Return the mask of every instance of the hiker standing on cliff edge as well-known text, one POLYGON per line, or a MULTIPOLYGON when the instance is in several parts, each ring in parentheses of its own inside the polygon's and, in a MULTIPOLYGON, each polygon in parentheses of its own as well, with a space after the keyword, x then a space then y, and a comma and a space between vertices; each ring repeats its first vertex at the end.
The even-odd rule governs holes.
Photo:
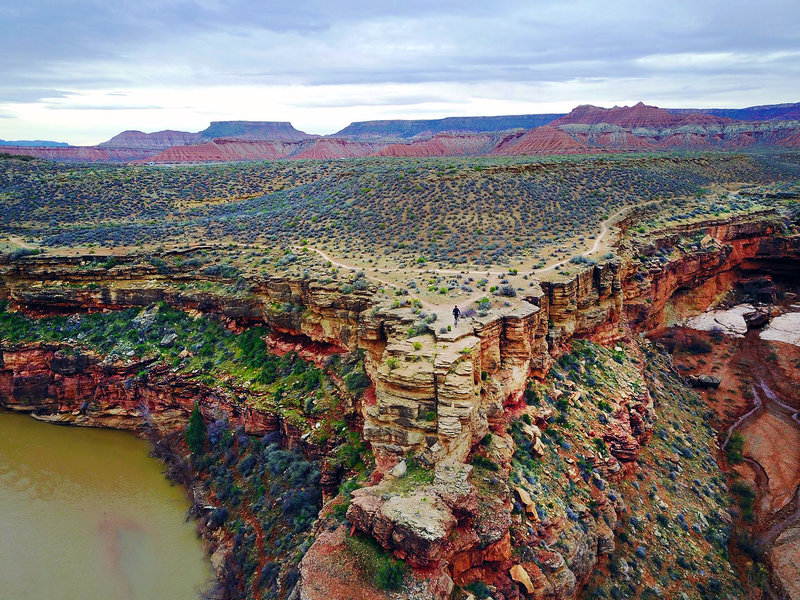
POLYGON ((461 312, 458 307, 459 306, 455 306, 452 312, 452 313, 454 317, 455 325, 453 326, 457 327, 458 326, 458 322, 461 312))

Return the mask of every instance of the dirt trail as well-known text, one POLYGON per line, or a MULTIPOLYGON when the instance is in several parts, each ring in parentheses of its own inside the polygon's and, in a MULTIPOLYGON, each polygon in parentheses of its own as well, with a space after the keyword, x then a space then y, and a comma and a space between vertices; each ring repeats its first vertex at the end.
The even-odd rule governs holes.
POLYGON ((800 425, 800 413, 797 409, 782 402, 770 388, 765 384, 763 380, 759 380, 759 385, 770 402, 780 408, 786 411, 791 418, 800 425))
MULTIPOLYGON (((265 553, 264 534, 260 524, 255 516, 249 513, 243 512, 242 517, 253 529, 256 534, 256 538, 257 556, 259 557, 258 564, 254 573, 253 578, 254 583, 258 580, 265 565, 265 553)), ((253 592, 255 600, 261 600, 262 595, 260 588, 254 585, 253 592)))
MULTIPOLYGON (((596 237, 591 248, 580 255, 587 257, 597 251, 601 243, 603 242, 610 231, 611 227, 621 219, 623 214, 635 208, 640 205, 633 205, 622 208, 610 216, 605 220, 601 222, 601 228, 600 232, 596 237)), ((536 270, 535 273, 545 273, 553 270, 569 262, 570 259, 566 259, 542 269, 536 270)))
POLYGON ((743 415, 734 423, 729 427, 727 436, 722 446, 723 450, 726 448, 733 434, 737 431, 744 428, 745 425, 756 418, 763 408, 763 401, 756 385, 751 386, 754 398, 754 407, 743 415))
MULTIPOLYGON (((728 429, 722 448, 727 446, 733 433, 740 431, 746 434, 747 427, 756 421, 766 411, 787 419, 786 427, 800 426, 800 411, 782 401, 773 390, 769 382, 774 374, 762 368, 761 360, 763 352, 761 341, 756 331, 750 331, 744 342, 743 355, 752 358, 751 370, 754 380, 750 387, 753 394, 753 407, 735 421, 728 429)), ((772 514, 764 515, 766 519, 764 528, 756 537, 758 546, 765 550, 769 550, 782 532, 800 523, 800 485, 793 490, 790 501, 772 514)), ((763 492, 771 487, 769 477, 764 466, 752 457, 746 456, 745 461, 753 471, 756 478, 756 487, 763 492)))
MULTIPOLYGON (((320 249, 309 246, 293 246, 294 251, 302 251, 306 249, 317 254, 325 261, 338 268, 365 272, 365 278, 380 285, 397 289, 403 289, 401 285, 380 277, 381 269, 375 268, 364 268, 336 259, 320 249)), ((487 292, 477 291, 468 296, 456 299, 448 298, 440 303, 435 303, 419 298, 421 305, 428 313, 437 313, 437 321, 449 322, 451 318, 451 304, 460 304, 463 310, 481 298, 486 296, 487 292)), ((580 255, 588 256, 596 252, 601 245, 606 239, 614 225, 622 219, 623 215, 640 205, 632 205, 621 208, 600 223, 600 231, 594 239, 592 246, 580 255)), ((489 276, 498 277, 508 274, 508 270, 497 271, 489 270, 475 270, 469 271, 450 269, 428 269, 423 272, 441 275, 453 274, 476 278, 489 276)), ((549 272, 569 262, 569 258, 542 269, 531 271, 535 275, 549 272)))

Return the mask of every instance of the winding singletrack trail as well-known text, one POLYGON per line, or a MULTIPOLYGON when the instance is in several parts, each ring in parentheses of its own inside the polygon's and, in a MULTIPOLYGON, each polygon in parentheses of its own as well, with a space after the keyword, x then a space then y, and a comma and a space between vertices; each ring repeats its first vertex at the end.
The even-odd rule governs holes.
MULTIPOLYGON (((380 277, 381 269, 360 267, 337 259, 317 248, 310 246, 300 246, 294 245, 293 250, 300 252, 306 250, 314 253, 337 268, 364 272, 366 279, 387 287, 402 289, 397 283, 380 277)), ((596 252, 605 241, 614 225, 620 220, 625 213, 642 205, 629 205, 618 210, 600 223, 600 231, 593 241, 592 246, 580 255, 588 256, 596 252)), ((508 271, 476 270, 469 271, 449 269, 427 269, 424 273, 465 275, 470 277, 499 276, 505 275, 508 271)), ((423 308, 430 313, 436 313, 438 318, 449 318, 450 312, 450 305, 454 299, 448 298, 440 303, 434 303, 420 299, 423 308)), ((486 296, 485 292, 479 291, 467 297, 456 299, 457 303, 465 307, 480 298, 486 296)), ((533 275, 550 272, 569 262, 568 258, 544 268, 532 271, 533 275)))
MULTIPOLYGON (((596 252, 605 240, 614 224, 621 220, 622 215, 628 211, 633 209, 641 205, 631 205, 622 208, 600 223, 600 233, 596 236, 590 249, 580 254, 586 257, 596 252)), ((535 271, 535 273, 545 273, 553 270, 569 262, 570 259, 566 259, 546 267, 535 271)))

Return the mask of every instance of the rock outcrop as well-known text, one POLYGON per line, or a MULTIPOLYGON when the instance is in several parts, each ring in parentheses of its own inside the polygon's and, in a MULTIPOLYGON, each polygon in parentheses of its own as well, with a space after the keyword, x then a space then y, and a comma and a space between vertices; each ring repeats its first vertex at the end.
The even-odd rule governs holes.
MULTIPOLYGON (((674 228, 620 247, 621 257, 582 267, 574 275, 532 286, 528 296, 473 320, 456 331, 424 330, 410 339, 407 332, 417 317, 409 310, 374 306, 372 289, 343 293, 339 287, 307 279, 273 278, 252 281, 250 295, 201 291, 178 285, 198 276, 177 271, 167 275, 123 257, 110 269, 93 267, 87 257, 28 257, 0 266, 0 293, 12 309, 37 315, 106 310, 164 302, 185 310, 219 314, 231 328, 266 322, 276 338, 272 343, 305 346, 311 352, 361 350, 372 386, 357 405, 364 436, 376 458, 375 484, 355 491, 346 515, 355 528, 422 572, 436 573, 434 590, 428 589, 428 597, 445 597, 453 586, 485 579, 495 581, 506 598, 523 592, 538 597, 572 597, 583 586, 602 555, 614 550, 613 533, 623 501, 608 486, 633 466, 652 434, 653 402, 649 394, 634 387, 608 402, 598 426, 587 433, 604 455, 592 451, 592 508, 576 500, 565 507, 565 514, 543 515, 524 485, 507 484, 516 444, 509 432, 511 415, 525 414, 529 421, 521 430, 534 457, 546 454, 541 431, 553 416, 552 409, 527 407, 522 401, 530 375, 544 376, 568 341, 578 335, 609 341, 621 338, 620 324, 626 320, 637 331, 666 323, 672 298, 685 293, 705 303, 744 273, 793 269, 800 263, 800 236, 783 234, 778 214, 768 211, 743 217, 713 220, 674 228), (414 480, 415 473, 394 467, 410 455, 433 473, 433 480, 414 480), (500 476, 464 464, 478 450, 484 464, 494 464, 500 476), (511 547, 531 548, 522 561, 512 556, 511 547)), ((281 422, 245 404, 158 367, 152 379, 137 381, 138 366, 106 364, 87 354, 70 355, 57 345, 3 349, 0 391, 4 403, 65 422, 128 427, 149 415, 167 425, 183 422, 197 398, 255 433, 283 428, 281 422)), ((568 379, 547 390, 549 398, 568 409, 587 402, 568 379)), ((575 459, 565 452, 562 462, 572 482, 582 478, 575 459)), ((306 575, 314 573, 314 566, 304 561, 306 575)))
POLYGON ((498 155, 509 155, 570 154, 586 152, 588 150, 587 146, 574 139, 562 130, 549 126, 544 126, 518 134, 513 134, 502 140, 491 153, 498 155))
POLYGON ((107 141, 98 144, 98 148, 138 148, 144 150, 150 150, 154 152, 166 149, 172 146, 187 145, 197 142, 200 137, 197 133, 169 130, 150 133, 134 130, 127 130, 116 135, 107 141))
POLYGON ((230 423, 243 427, 248 433, 259 435, 284 429, 278 416, 255 408, 241 401, 248 391, 229 387, 225 390, 200 384, 191 377, 175 374, 166 366, 150 367, 146 380, 138 376, 142 369, 151 366, 148 362, 108 362, 93 355, 76 353, 72 347, 52 344, 36 344, 3 349, 0 367, 0 405, 13 410, 32 413, 41 420, 58 423, 139 431, 150 426, 169 431, 184 426, 195 404, 199 405, 209 420, 226 417, 230 423))

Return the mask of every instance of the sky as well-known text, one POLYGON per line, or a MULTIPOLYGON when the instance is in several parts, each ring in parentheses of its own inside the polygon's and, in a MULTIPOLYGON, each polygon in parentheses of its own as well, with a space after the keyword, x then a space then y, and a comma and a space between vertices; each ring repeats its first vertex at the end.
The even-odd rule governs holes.
POLYGON ((542 1, 538 0, 258 0, 24 0, 0 0, 0 139, 43 139, 95 145, 124 129, 200 131, 212 120, 290 120, 299 130, 326 135, 358 120, 566 112, 578 104, 609 106, 643 102, 665 107, 736 107, 800 101, 800 3, 796 0, 669 0, 542 1))

